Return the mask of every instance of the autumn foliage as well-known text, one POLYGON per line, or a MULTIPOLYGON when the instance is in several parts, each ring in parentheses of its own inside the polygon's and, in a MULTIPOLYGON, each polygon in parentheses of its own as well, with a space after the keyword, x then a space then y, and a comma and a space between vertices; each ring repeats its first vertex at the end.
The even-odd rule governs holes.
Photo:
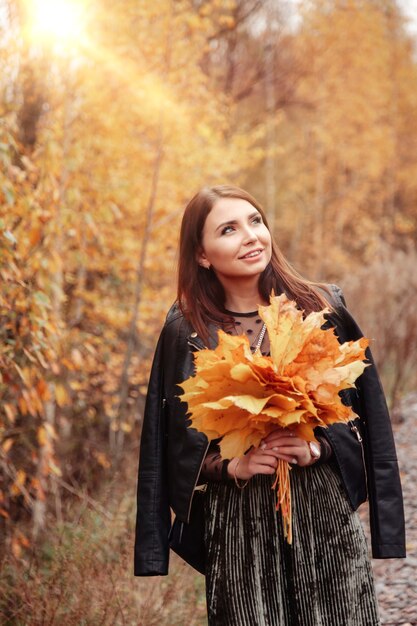
POLYGON ((304 3, 298 23, 285 13, 284 3, 237 0, 128 0, 118 3, 102 0, 85 3, 83 35, 70 42, 34 40, 28 35, 26 0, 0 0, 0 553, 22 558, 42 537, 49 525, 61 524, 72 497, 88 503, 121 464, 135 472, 142 408, 155 338, 174 296, 174 273, 179 222, 185 203, 201 185, 231 182, 245 187, 264 203, 278 243, 290 260, 310 278, 350 284, 354 300, 348 303, 363 317, 367 336, 383 337, 384 371, 396 396, 415 385, 414 291, 408 287, 414 268, 417 216, 417 65, 411 36, 396 2, 320 0, 304 3), (392 258, 397 269, 388 282, 385 261, 392 258), (365 268, 369 271, 356 287, 350 280, 365 268), (375 318, 384 309, 383 321, 375 318))
MULTIPOLYGON (((270 357, 251 352, 248 337, 230 335, 220 330, 218 346, 213 350, 206 349, 195 353, 195 374, 180 385, 184 392, 179 398, 187 403, 192 426, 205 434, 209 440, 221 438, 220 445, 221 456, 226 459, 242 456, 252 446, 258 447, 263 439, 275 428, 284 428, 307 441, 315 440, 314 429, 319 426, 324 427, 337 422, 346 422, 355 417, 353 410, 342 402, 339 392, 352 387, 365 368, 365 350, 368 344, 366 339, 340 344, 332 328, 323 329, 326 311, 312 313, 305 317, 295 304, 283 295, 271 298, 270 306, 259 307, 259 313, 266 326, 270 343, 270 357)), ((289 463, 280 460, 278 470, 278 504, 283 510, 285 535, 291 543, 291 502, 288 477, 289 463)))

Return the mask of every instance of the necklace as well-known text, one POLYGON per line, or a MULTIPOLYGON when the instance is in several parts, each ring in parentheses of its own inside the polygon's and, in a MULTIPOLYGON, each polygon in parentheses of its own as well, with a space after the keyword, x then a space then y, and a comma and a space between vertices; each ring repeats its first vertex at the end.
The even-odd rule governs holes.
POLYGON ((251 351, 255 354, 259 351, 263 341, 266 331, 266 325, 267 324, 263 323, 261 330, 257 339, 257 342, 255 346, 252 343, 251 347, 251 351))
MULTIPOLYGON (((245 313, 232 311, 225 309, 226 313, 235 318, 234 325, 229 332, 229 334, 246 334, 249 340, 249 334, 252 334, 253 330, 253 325, 249 324, 245 331, 243 324, 243 321, 249 321, 256 317, 256 325, 262 323, 257 310, 245 313), (238 330, 236 326, 240 326, 240 333, 238 330)), ((252 353, 259 353, 266 333, 266 324, 263 323, 262 327, 250 344, 250 349, 252 353)))

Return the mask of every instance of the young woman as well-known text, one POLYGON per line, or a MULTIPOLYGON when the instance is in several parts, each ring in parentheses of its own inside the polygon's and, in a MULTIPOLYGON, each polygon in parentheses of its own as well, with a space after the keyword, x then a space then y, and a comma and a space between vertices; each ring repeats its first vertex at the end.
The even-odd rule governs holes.
POLYGON ((318 444, 311 445, 279 428, 270 434, 258 448, 252 448, 240 458, 221 459, 218 444, 189 426, 186 406, 178 400, 179 385, 193 373, 193 351, 206 347, 215 348, 219 327, 232 334, 246 334, 253 349, 269 352, 268 336, 257 312, 258 304, 269 304, 270 292, 285 293, 307 313, 330 306, 327 324, 333 326, 341 342, 358 339, 362 333, 347 309, 339 288, 306 281, 291 268, 272 239, 263 209, 255 199, 239 188, 224 185, 200 190, 187 205, 181 227, 179 262, 178 301, 169 313, 157 346, 148 388, 141 442, 135 557, 135 575, 167 575, 172 509, 186 530, 193 521, 191 512, 196 484, 206 483, 205 504, 205 567, 209 626, 319 626, 372 626, 379 624, 377 604, 365 537, 356 510, 360 503, 369 498, 373 557, 378 558, 405 557, 403 504, 395 448, 385 398, 369 351, 370 362, 355 389, 345 393, 343 400, 351 404, 361 419, 317 431, 318 444), (291 484, 293 503, 293 544, 284 541, 280 513, 276 513, 272 483, 279 458, 292 463, 291 484))

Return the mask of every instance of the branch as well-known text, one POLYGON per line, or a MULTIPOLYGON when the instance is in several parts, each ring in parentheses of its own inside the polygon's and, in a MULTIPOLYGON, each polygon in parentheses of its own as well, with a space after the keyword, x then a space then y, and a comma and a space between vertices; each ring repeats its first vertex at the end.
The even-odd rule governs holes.
POLYGON ((59 477, 54 474, 51 474, 50 477, 62 487, 74 495, 83 500, 89 504, 100 513, 111 521, 113 519, 113 515, 108 511, 98 502, 89 496, 82 492, 76 489, 71 485, 59 477))

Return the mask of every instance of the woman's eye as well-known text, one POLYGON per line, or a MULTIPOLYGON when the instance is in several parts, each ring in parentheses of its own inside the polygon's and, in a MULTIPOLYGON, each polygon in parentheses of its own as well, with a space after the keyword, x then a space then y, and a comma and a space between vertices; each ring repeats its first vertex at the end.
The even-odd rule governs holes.
POLYGON ((222 235, 233 231, 233 227, 230 225, 228 225, 224 227, 221 232, 222 235))
POLYGON ((257 216, 253 219, 253 223, 258 223, 256 224, 262 223, 262 218, 259 214, 259 216, 257 216))

